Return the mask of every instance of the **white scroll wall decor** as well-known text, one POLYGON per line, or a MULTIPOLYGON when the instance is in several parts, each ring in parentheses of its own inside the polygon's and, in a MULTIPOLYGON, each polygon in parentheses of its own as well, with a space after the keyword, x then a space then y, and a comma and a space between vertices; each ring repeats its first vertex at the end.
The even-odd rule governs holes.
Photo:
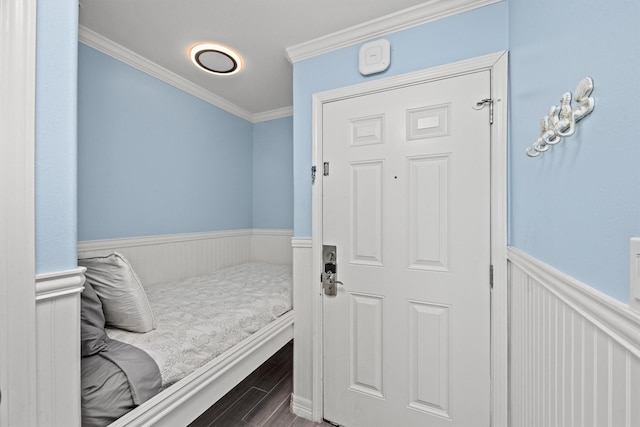
POLYGON ((586 77, 579 82, 573 96, 569 91, 562 95, 559 106, 552 106, 548 115, 544 116, 541 121, 541 135, 531 146, 527 147, 526 152, 527 156, 532 157, 537 157, 541 154, 547 151, 554 145, 558 144, 565 137, 572 136, 575 132, 577 122, 592 112, 595 104, 594 98, 590 96, 594 88, 593 81, 590 77, 586 77))

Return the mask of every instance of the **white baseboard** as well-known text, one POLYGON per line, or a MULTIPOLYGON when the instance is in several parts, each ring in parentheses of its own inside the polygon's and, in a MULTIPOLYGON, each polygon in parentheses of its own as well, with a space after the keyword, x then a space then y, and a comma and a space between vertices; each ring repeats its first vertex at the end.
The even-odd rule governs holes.
POLYGON ((510 312, 510 426, 533 425, 583 426, 590 425, 627 426, 640 425, 640 321, 640 317, 627 306, 607 296, 514 248, 508 250, 509 264, 510 312))
POLYGON ((313 415, 312 406, 312 402, 308 399, 296 396, 295 394, 292 394, 291 399, 290 409, 294 414, 303 418, 311 420, 313 415))
POLYGON ((38 425, 50 425, 75 427, 80 425, 80 294, 83 289, 85 268, 78 268, 73 270, 36 275, 36 351, 38 425))

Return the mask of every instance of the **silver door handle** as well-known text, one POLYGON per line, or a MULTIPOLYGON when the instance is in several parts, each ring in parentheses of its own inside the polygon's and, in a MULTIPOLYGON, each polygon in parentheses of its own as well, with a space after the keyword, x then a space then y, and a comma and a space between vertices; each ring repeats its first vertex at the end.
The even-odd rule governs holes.
POLYGON ((330 296, 337 296, 337 285, 343 285, 343 283, 337 280, 338 267, 337 262, 338 258, 337 251, 337 247, 332 245, 323 245, 323 270, 321 278, 325 295, 330 296))
POLYGON ((336 274, 332 272, 323 272, 322 277, 323 287, 325 295, 330 296, 337 296, 337 285, 345 285, 341 282, 336 280, 336 274))

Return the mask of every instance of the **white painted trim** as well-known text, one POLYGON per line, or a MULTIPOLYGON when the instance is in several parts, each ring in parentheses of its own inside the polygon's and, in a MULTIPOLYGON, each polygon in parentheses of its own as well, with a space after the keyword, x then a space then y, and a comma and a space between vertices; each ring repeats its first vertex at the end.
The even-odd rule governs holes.
MULTIPOLYGON (((358 84, 346 87, 318 93, 313 95, 313 102, 315 107, 317 102, 320 107, 323 103, 336 101, 356 96, 361 93, 371 93, 386 90, 392 88, 412 85, 416 84, 484 70, 489 70, 493 71, 494 67, 503 56, 507 55, 507 51, 502 51, 452 63, 427 69, 358 84)), ((506 94, 506 85, 504 91, 506 94)), ((317 183, 322 180, 316 180, 317 183)))
POLYGON ((85 268, 81 267, 70 270, 36 275, 36 290, 37 354, 36 352, 38 379, 37 395, 38 411, 38 425, 50 425, 76 427, 81 425, 81 387, 80 310, 85 268))
MULTIPOLYGON (((317 284, 316 290, 311 289, 312 303, 312 326, 313 346, 311 359, 313 364, 312 383, 312 420, 318 422, 323 419, 324 400, 323 393, 323 362, 324 358, 323 335, 322 291, 317 284)), ((323 179, 317 179, 312 187, 312 267, 308 281, 313 284, 316 277, 321 277, 322 267, 323 223, 322 219, 323 205, 323 179)), ((323 103, 331 101, 329 93, 322 93, 313 95, 312 102, 312 165, 322 164, 323 159, 322 116, 323 103)), ((338 96, 342 98, 344 89, 339 89, 338 96)))
POLYGON ((250 229, 252 236, 271 236, 292 237, 293 235, 293 230, 289 229, 250 229))
POLYGON ((293 248, 311 248, 312 246, 312 239, 310 238, 292 238, 291 243, 293 248))
POLYGON ((293 367, 293 394, 296 398, 294 409, 298 415, 310 419, 314 416, 310 409, 313 392, 312 388, 313 384, 312 378, 313 368, 312 352, 313 348, 313 320, 310 314, 312 310, 313 290, 315 282, 309 282, 309 273, 312 267, 312 250, 311 239, 293 239, 292 259, 293 287, 293 304, 297 314, 295 319, 293 367), (306 399, 310 404, 304 404, 304 400, 298 399, 306 399), (308 408, 309 412, 303 409, 308 408), (301 409, 298 404, 302 405, 301 409))
POLYGON ((300 397, 292 393, 290 408, 292 413, 303 418, 307 419, 311 419, 313 415, 312 404, 311 400, 300 397))
POLYGON ((286 48, 286 58, 293 63, 355 44, 437 20, 502 1, 503 0, 433 0, 377 19, 306 42, 286 48))
POLYGON ((149 246, 154 245, 202 240, 218 239, 234 237, 257 236, 293 237, 293 231, 289 229, 241 229, 239 230, 231 230, 208 232, 150 236, 116 239, 107 239, 88 241, 82 241, 78 242, 77 249, 79 253, 104 250, 114 250, 129 247, 149 246))
POLYGON ((85 281, 84 273, 87 269, 83 267, 79 267, 75 269, 61 272, 41 274, 36 275, 36 301, 41 301, 58 298, 58 297, 75 293, 80 293, 84 289, 83 285, 85 281))
MULTIPOLYGON (((471 72, 490 70, 492 78, 492 99, 496 100, 491 137, 492 178, 491 197, 491 254, 494 267, 494 287, 491 297, 492 335, 491 340, 492 370, 491 374, 492 392, 492 426, 497 427, 508 426, 507 337, 507 321, 508 312, 507 289, 506 235, 507 180, 506 169, 507 134, 506 129, 507 73, 508 59, 506 51, 393 77, 314 94, 312 108, 313 123, 312 136, 312 164, 319 164, 322 160, 322 107, 324 103, 373 92, 420 83, 471 72)), ((314 421, 321 421, 323 408, 322 373, 322 292, 313 292, 313 395, 312 404, 314 421)), ((312 219, 313 267, 310 273, 310 283, 315 283, 312 279, 321 275, 322 227, 322 180, 317 180, 312 188, 312 219)))
POLYGON ((491 80, 494 115, 494 123, 491 129, 491 254, 493 269, 494 286, 492 290, 491 301, 492 306, 491 315, 491 426, 496 427, 505 427, 509 426, 508 411, 509 388, 508 351, 508 309, 509 305, 508 296, 507 229, 508 220, 507 215, 507 160, 508 75, 508 55, 506 51, 495 63, 492 68, 491 80))
POLYGON ((253 116, 250 112, 223 98, 199 86, 171 71, 157 64, 97 33, 80 24, 78 35, 79 41, 137 69, 207 102, 226 111, 251 122, 253 120, 253 116))
POLYGON ((36 0, 4 1, 0 2, 1 29, 0 46, 0 201, 0 276, 0 393, 0 426, 31 426, 37 424, 36 323, 35 290, 34 171, 34 130, 35 116, 36 0))
POLYGON ((631 310, 628 306, 540 261, 517 248, 509 247, 508 252, 509 260, 560 299, 567 305, 591 322, 637 357, 640 357, 640 315, 631 310))
POLYGON ((293 106, 288 106, 282 108, 263 112, 261 113, 256 113, 252 115, 252 122, 255 123, 263 122, 292 116, 293 114, 293 106))
POLYGON ((251 236, 253 232, 251 229, 243 229, 239 230, 231 230, 208 232, 150 236, 116 239, 108 239, 78 242, 78 253, 101 250, 113 250, 128 247, 148 246, 160 244, 183 242, 202 240, 217 239, 232 237, 236 237, 251 236))
POLYGON ((195 84, 181 76, 105 37, 80 24, 78 36, 80 42, 116 59, 200 99, 252 123, 260 122, 292 116, 294 107, 290 106, 254 114, 239 106, 195 84))

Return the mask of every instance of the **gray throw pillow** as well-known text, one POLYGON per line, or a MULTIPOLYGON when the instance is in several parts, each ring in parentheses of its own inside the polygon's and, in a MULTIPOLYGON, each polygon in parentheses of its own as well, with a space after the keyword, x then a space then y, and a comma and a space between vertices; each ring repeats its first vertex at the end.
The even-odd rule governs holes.
POLYGON ((105 349, 107 345, 106 341, 108 338, 104 330, 105 320, 102 308, 102 304, 90 283, 86 282, 85 288, 81 294, 81 356, 85 357, 93 355, 105 349))
POLYGON ((149 302, 140 280, 129 263, 123 255, 115 252, 107 256, 78 259, 78 264, 87 268, 85 275, 88 282, 92 285, 102 304, 106 322, 106 326, 118 328, 134 332, 144 333, 155 329, 155 322, 149 302))

